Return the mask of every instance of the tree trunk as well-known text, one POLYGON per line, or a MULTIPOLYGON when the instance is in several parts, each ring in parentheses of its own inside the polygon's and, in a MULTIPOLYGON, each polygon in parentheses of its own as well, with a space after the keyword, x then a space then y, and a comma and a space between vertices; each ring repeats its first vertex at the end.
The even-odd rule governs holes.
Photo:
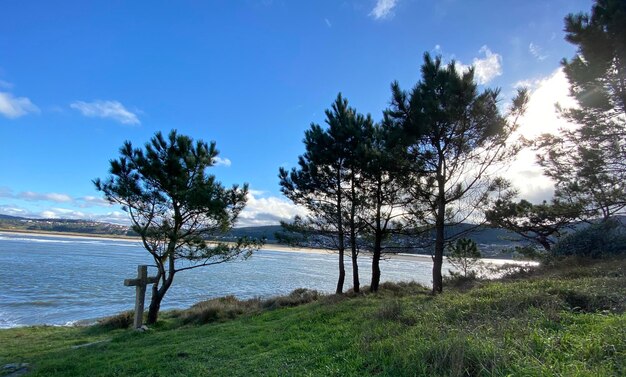
POLYGON ((358 268, 357 255, 356 247, 354 245, 352 248, 352 256, 351 254, 352 261, 353 283, 353 291, 357 294, 360 290, 359 272, 358 268))
POLYGON ((152 290, 152 294, 146 325, 152 325, 156 323, 158 319, 159 309, 160 311, 160 306, 163 296, 159 294, 159 289, 157 288, 157 284, 154 284, 152 290))
POLYGON ((354 173, 351 179, 351 193, 352 195, 351 200, 350 223, 350 233, 351 255, 352 264, 353 280, 353 291, 357 294, 360 290, 360 285, 357 259, 358 255, 357 247, 356 226, 356 194, 354 178, 354 173))
POLYGON ((160 278, 165 275, 165 271, 163 265, 156 259, 158 268, 159 266, 159 271, 157 274, 157 283, 153 284, 151 302, 149 307, 148 318, 146 324, 151 326, 157 322, 161 303, 173 280, 175 272, 174 258, 168 258, 169 264, 169 275, 162 279, 160 278), (159 282, 163 280, 163 284, 159 288, 159 282))
POLYGON ((372 264, 372 277, 370 287, 370 292, 377 292, 379 287, 380 280, 381 274, 380 268, 381 248, 381 241, 377 235, 376 238, 373 255, 372 264))
POLYGON ((337 180, 338 184, 337 191, 337 202, 336 204, 338 228, 338 236, 339 266, 339 275, 336 290, 336 294, 343 294, 343 287, 345 279, 345 266, 344 262, 345 240, 344 241, 345 234, 343 224, 343 210, 341 180, 341 169, 338 169, 338 175, 337 180))
POLYGON ((381 273, 379 264, 382 250, 382 236, 381 221, 382 191, 382 186, 380 178, 377 183, 376 202, 377 209, 376 210, 374 242, 373 258, 372 263, 372 277, 370 287, 370 292, 376 292, 378 291, 381 273))
POLYGON ((336 290, 336 294, 342 294, 343 292, 343 287, 345 279, 345 275, 344 254, 344 250, 342 247, 339 251, 339 275, 336 290))
POLYGON ((442 269, 444 248, 445 244, 445 190, 443 177, 439 176, 438 179, 438 192, 436 216, 436 221, 435 225, 436 229, 436 234, 434 255, 433 262, 433 294, 442 293, 443 289, 442 269))

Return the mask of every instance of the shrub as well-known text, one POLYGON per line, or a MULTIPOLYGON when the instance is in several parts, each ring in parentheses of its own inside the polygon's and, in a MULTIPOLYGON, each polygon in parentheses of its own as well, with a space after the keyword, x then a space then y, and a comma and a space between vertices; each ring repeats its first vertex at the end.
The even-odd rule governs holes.
POLYGON ((117 329, 124 329, 128 328, 133 324, 134 320, 134 311, 126 311, 115 315, 98 320, 98 325, 104 328, 112 330, 117 329))
POLYGON ((187 310, 183 312, 181 316, 183 323, 196 323, 201 324, 235 318, 240 315, 247 313, 252 313, 260 310, 260 300, 256 299, 246 300, 242 301, 233 296, 226 296, 197 303, 187 310))
POLYGON ((599 258, 604 256, 617 255, 626 253, 626 227, 616 219, 610 219, 589 226, 579 230, 564 237, 552 248, 551 255, 556 256, 578 256, 595 258, 599 258))
POLYGON ((261 304, 263 308, 268 309, 274 309, 282 307, 291 307, 309 303, 318 299, 321 295, 315 290, 311 290, 303 288, 298 288, 286 296, 280 296, 274 297, 264 300, 261 304))

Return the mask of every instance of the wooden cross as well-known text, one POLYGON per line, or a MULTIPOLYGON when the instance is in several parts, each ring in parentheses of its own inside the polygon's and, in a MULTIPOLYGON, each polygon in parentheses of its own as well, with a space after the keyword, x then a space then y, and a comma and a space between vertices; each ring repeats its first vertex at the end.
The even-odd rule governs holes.
POLYGON ((124 279, 124 286, 136 286, 135 318, 134 316, 134 328, 137 329, 142 328, 144 305, 145 296, 146 290, 146 285, 155 283, 159 280, 155 277, 147 277, 147 265, 138 265, 138 277, 135 279, 124 279))

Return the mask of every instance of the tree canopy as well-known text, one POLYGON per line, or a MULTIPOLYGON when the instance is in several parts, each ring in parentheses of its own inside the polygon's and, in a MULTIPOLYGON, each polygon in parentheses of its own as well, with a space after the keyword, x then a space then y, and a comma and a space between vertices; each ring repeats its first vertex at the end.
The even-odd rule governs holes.
MULTIPOLYGON (((281 192, 294 203, 302 205, 310 212, 307 218, 297 218, 292 224, 285 224, 285 230, 306 235, 306 240, 316 246, 337 250, 339 254, 339 275, 336 292, 342 293, 345 275, 344 254, 347 245, 351 246, 353 257, 353 267, 356 272, 356 264, 358 219, 356 215, 360 201, 357 195, 357 182, 363 149, 368 145, 367 138, 373 126, 372 118, 357 113, 355 109, 348 106, 348 101, 339 94, 330 109, 326 110, 326 129, 317 124, 311 124, 304 137, 305 153, 298 158, 298 167, 288 170, 280 167, 279 174, 281 192)), ((355 289, 358 289, 358 274, 354 274, 355 278, 355 289)))
POLYGON ((565 19, 566 40, 578 47, 577 54, 571 60, 563 59, 562 64, 570 85, 570 93, 579 106, 561 110, 562 115, 577 127, 571 130, 561 130, 559 135, 543 135, 538 144, 543 153, 538 155, 539 162, 544 168, 547 175, 556 181, 555 195, 560 200, 578 203, 584 207, 583 218, 601 217, 607 219, 626 206, 626 2, 619 0, 597 0, 590 14, 570 14, 565 19))
POLYGON ((226 188, 212 175, 207 174, 207 168, 213 166, 218 153, 215 142, 208 144, 200 140, 195 142, 189 137, 179 134, 173 129, 166 138, 158 131, 143 148, 136 148, 128 141, 120 148, 120 157, 110 161, 110 176, 103 180, 99 179, 93 180, 96 187, 109 202, 120 204, 129 215, 133 230, 140 235, 145 249, 150 253, 157 267, 157 281, 153 286, 147 324, 156 323, 161 302, 172 283, 177 272, 229 261, 241 257, 247 257, 260 243, 242 239, 234 245, 209 241, 214 237, 231 229, 246 203, 247 185, 226 188))
POLYGON ((404 141, 407 145, 407 158, 417 162, 418 170, 413 172, 420 180, 410 190, 414 200, 414 213, 418 221, 435 230, 433 278, 433 292, 442 292, 442 277, 441 270, 445 245, 447 241, 445 230, 447 224, 469 218, 484 205, 490 193, 501 187, 502 180, 496 180, 493 171, 494 166, 513 157, 518 150, 518 146, 511 142, 511 136, 517 125, 516 120, 524 112, 527 99, 527 91, 521 90, 513 101, 509 114, 503 116, 498 109, 499 90, 485 89, 480 93, 474 78, 474 68, 459 73, 453 61, 445 66, 440 57, 433 58, 426 52, 421 70, 421 79, 409 93, 402 90, 397 82, 392 83, 392 101, 388 114, 404 131, 404 141))

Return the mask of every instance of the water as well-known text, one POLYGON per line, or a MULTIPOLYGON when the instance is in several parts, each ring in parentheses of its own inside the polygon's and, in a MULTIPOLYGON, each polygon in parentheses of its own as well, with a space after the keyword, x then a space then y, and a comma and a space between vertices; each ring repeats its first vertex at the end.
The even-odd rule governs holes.
MULTIPOLYGON (((138 264, 153 264, 151 258, 138 242, 91 238, 72 238, 0 233, 0 328, 39 324, 64 325, 82 321, 90 321, 134 308, 134 287, 124 287, 124 278, 135 278, 138 264)), ((329 293, 334 292, 337 276, 337 254, 289 252, 264 250, 256 252, 249 260, 232 262, 181 272, 175 276, 174 282, 164 299, 161 309, 185 308, 206 299, 228 295, 233 295, 239 298, 266 297, 286 294, 297 288, 303 287, 329 293)), ((427 260, 422 261, 406 258, 395 258, 381 262, 382 281, 415 281, 430 286, 432 264, 427 260)), ((360 275, 362 284, 368 284, 370 279, 371 258, 360 257, 360 275)), ((351 287, 350 263, 346 260, 347 271, 346 288, 351 287)), ((155 275, 155 267, 148 267, 149 276, 155 275)))

